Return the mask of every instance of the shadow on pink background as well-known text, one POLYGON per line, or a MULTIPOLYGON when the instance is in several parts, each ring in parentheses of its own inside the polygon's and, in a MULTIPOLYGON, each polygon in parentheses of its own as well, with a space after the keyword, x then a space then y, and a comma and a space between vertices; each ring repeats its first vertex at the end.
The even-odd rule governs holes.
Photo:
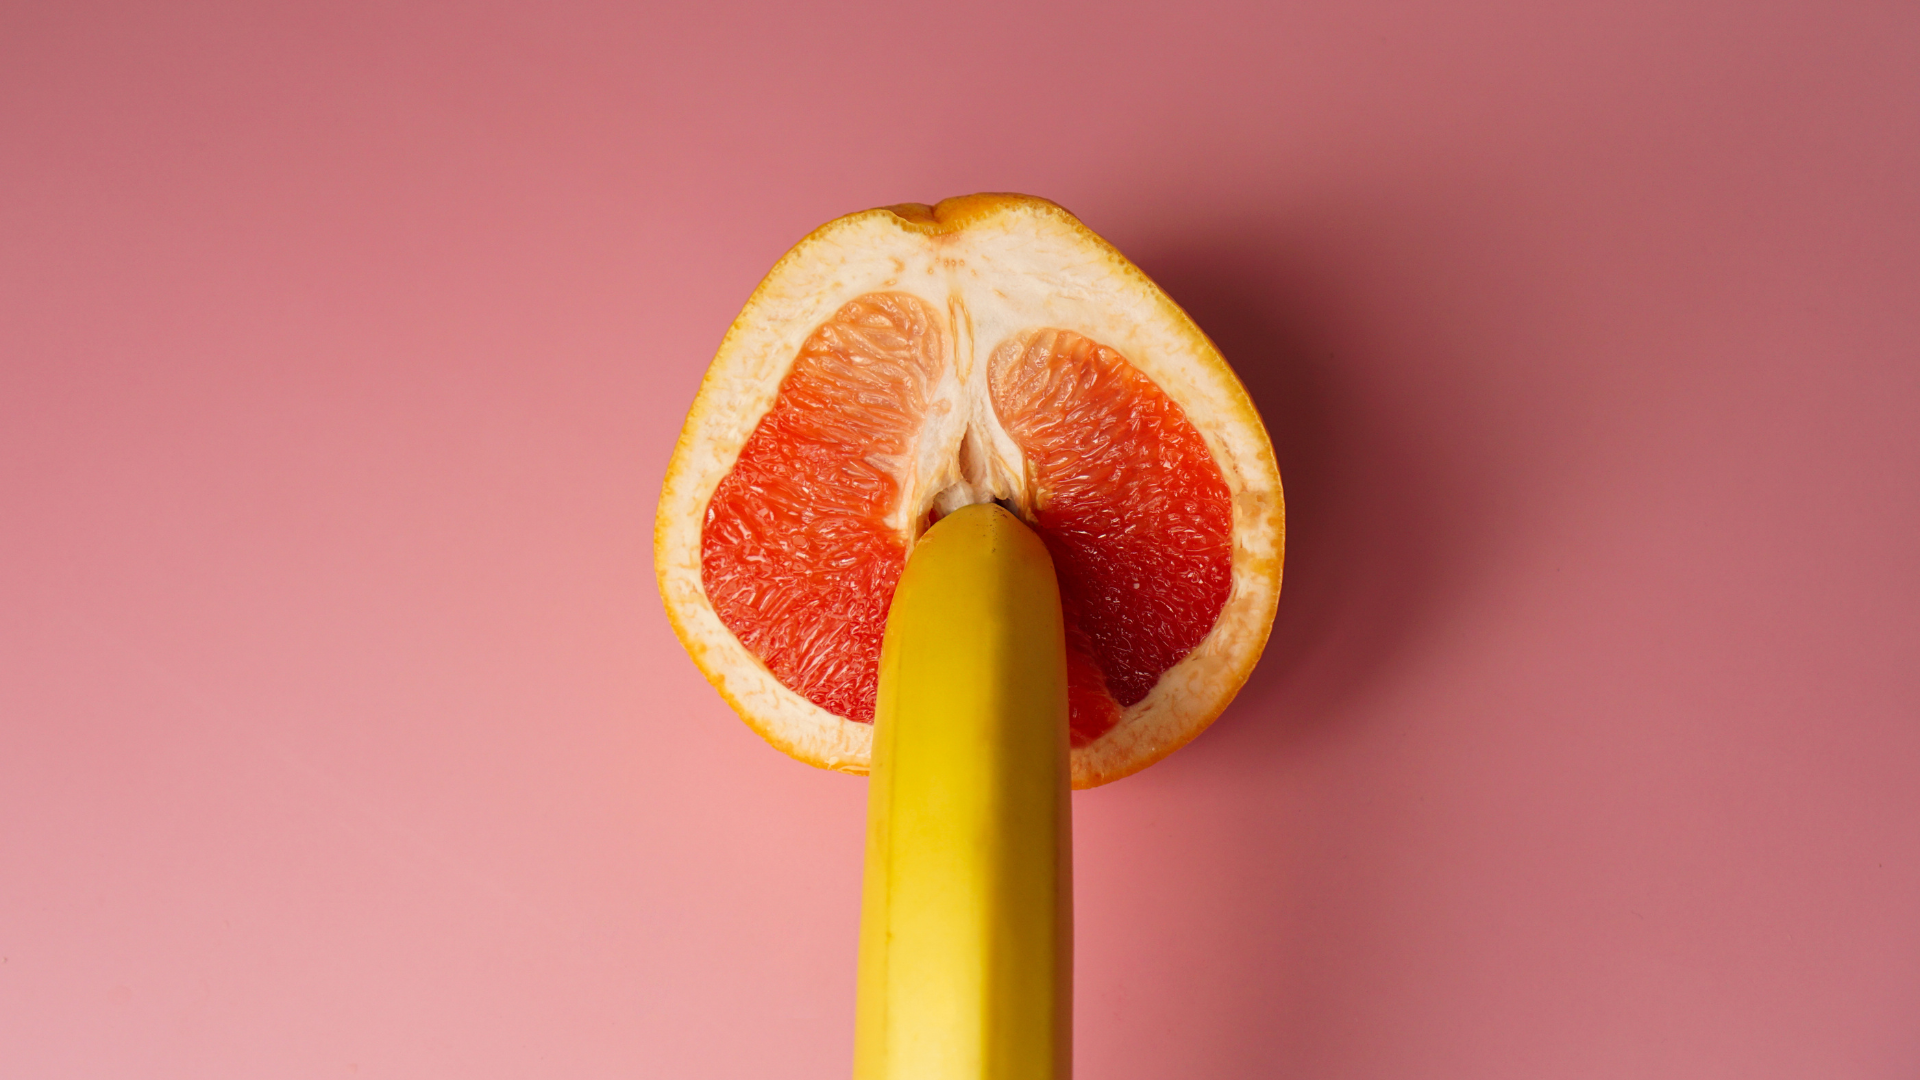
POLYGON ((1912 1077, 1920 1062, 1920 150, 1920 18, 1903 6, 1685 3, 994 7, 17 5, 0 16, 0 1077, 835 1077, 849 1067, 863 782, 790 763, 738 724, 677 648, 650 583, 652 501, 685 408, 727 322, 782 250, 828 217, 878 204, 1005 188, 1056 198, 1142 263, 1223 345, 1269 419, 1289 491, 1290 552, 1279 624, 1256 677, 1212 732, 1150 773, 1077 797, 1078 1061, 1083 1077, 1912 1077))

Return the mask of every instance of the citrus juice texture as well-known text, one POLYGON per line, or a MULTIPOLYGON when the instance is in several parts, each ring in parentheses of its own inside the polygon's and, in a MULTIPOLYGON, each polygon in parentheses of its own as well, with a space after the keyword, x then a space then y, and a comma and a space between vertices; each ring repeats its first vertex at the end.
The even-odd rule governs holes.
MULTIPOLYGON (((701 534, 701 581, 719 619, 781 682, 827 711, 861 722, 872 722, 886 613, 906 557, 908 542, 897 519, 905 477, 929 414, 930 390, 947 369, 931 306, 905 293, 872 293, 850 301, 808 337, 779 391, 708 504, 701 534)), ((1180 406, 1117 352, 1074 332, 1045 329, 996 346, 988 363, 994 417, 1025 458, 1029 522, 1046 543, 1058 576, 1068 644, 1071 739, 1077 747, 1097 739, 1209 634, 1231 590, 1232 502, 1219 468, 1180 406)))

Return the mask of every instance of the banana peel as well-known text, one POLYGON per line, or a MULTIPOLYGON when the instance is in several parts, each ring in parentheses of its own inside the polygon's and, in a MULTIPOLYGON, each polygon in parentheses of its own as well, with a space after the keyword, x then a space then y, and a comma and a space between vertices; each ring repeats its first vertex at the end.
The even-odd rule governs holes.
POLYGON ((1012 514, 992 503, 964 507, 938 521, 914 546, 892 600, 881 656, 862 899, 854 1078, 866 1080, 1067 1080, 1071 1071, 1072 912, 1068 718, 1065 640, 1057 582, 1045 544, 1012 514))

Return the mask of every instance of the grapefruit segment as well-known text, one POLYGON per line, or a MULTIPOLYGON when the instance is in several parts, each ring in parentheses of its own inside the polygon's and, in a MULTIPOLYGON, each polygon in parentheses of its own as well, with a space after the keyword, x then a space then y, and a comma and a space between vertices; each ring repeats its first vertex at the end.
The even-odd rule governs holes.
POLYGON ((906 538, 887 522, 900 504, 926 418, 930 388, 944 368, 934 311, 913 296, 874 293, 849 302, 806 340, 770 411, 760 421, 708 503, 702 529, 702 582, 716 614, 741 641, 783 684, 829 712, 866 724, 872 720, 885 615, 906 556, 906 538))
POLYGON ((1082 788, 1119 778, 1162 758, 1205 728, 1244 682, 1265 641, 1278 595, 1285 515, 1271 445, 1243 389, 1208 340, 1144 275, 1057 205, 1029 197, 990 195, 852 214, 816 231, 779 262, 729 331, 697 397, 668 472, 655 528, 656 568, 668 614, 696 663, 747 723, 787 753, 823 767, 865 772, 885 615, 907 553, 933 519, 962 506, 996 500, 1042 535, 1059 577, 1067 638, 1073 784, 1082 788))
MULTIPOLYGON (((1178 405, 1115 351, 1070 331, 1046 330, 1001 345, 992 359, 990 385, 995 411, 1025 458, 1033 523, 1054 558, 1075 652, 1082 652, 1098 671, 1107 694, 1119 708, 1139 703, 1165 673, 1203 641, 1226 601, 1231 585, 1231 495, 1205 443, 1178 405)), ((1103 704, 1085 673, 1078 682, 1071 728, 1076 745, 1085 745, 1107 732, 1118 719, 1118 709, 1103 704)))

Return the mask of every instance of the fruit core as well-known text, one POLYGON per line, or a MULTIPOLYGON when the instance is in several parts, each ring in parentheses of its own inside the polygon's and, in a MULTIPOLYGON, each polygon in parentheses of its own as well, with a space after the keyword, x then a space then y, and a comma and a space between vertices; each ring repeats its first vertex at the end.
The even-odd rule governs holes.
POLYGON ((1232 498, 1206 443, 1176 402, 1118 352, 1072 331, 1038 327, 993 346, 979 379, 956 370, 943 315, 932 304, 905 293, 872 293, 850 301, 807 338, 776 396, 708 502, 702 530, 702 584, 719 619, 783 684, 830 712, 860 722, 872 722, 885 617, 912 538, 952 504, 999 495, 1043 537, 1055 563, 1067 629, 1071 734, 1076 747, 1102 736, 1210 632, 1231 591, 1232 498), (1017 447, 1019 465, 995 467, 994 445, 1017 447))

